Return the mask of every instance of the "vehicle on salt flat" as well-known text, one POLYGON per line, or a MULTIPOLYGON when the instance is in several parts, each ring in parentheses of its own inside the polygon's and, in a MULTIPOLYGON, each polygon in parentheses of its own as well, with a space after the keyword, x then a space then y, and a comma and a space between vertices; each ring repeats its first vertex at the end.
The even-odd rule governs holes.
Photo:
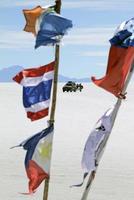
POLYGON ((76 92, 78 90, 81 92, 83 88, 83 86, 80 82, 80 84, 76 84, 76 83, 72 81, 68 81, 63 87, 62 89, 64 93, 65 91, 70 92, 76 92))

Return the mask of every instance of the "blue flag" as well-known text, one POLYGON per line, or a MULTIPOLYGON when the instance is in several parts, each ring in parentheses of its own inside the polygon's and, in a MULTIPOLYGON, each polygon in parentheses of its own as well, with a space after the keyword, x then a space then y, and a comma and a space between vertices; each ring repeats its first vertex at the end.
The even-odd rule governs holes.
POLYGON ((68 29, 73 27, 72 26, 72 21, 68 19, 64 18, 60 15, 53 11, 49 11, 51 12, 46 12, 42 13, 42 15, 37 19, 38 29, 39 29, 37 34, 35 48, 37 48, 41 46, 54 45, 59 43, 62 37, 66 34, 68 29))
POLYGON ((121 24, 117 29, 113 38, 111 39, 110 40, 111 45, 115 45, 121 47, 128 48, 130 46, 134 46, 134 18, 131 19, 126 21, 121 24))

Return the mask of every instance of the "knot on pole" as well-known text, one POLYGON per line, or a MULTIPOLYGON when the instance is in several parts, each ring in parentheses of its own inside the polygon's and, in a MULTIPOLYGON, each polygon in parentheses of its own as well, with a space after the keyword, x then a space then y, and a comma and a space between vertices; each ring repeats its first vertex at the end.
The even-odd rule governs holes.
POLYGON ((48 119, 48 124, 51 125, 53 125, 55 121, 54 119, 50 119, 49 121, 48 119))

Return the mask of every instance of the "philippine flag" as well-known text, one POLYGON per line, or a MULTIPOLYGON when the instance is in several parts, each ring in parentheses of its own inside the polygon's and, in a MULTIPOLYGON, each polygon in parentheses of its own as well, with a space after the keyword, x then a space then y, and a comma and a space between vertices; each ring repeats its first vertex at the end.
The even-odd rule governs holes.
POLYGON ((17 82, 23 86, 23 104, 27 113, 27 117, 31 119, 32 121, 40 119, 48 115, 49 109, 50 99, 52 82, 54 74, 54 68, 55 62, 52 62, 44 66, 42 66, 37 68, 25 69, 16 75, 13 79, 13 80, 17 82))
POLYGON ((21 146, 27 151, 25 159, 25 165, 27 176, 29 180, 29 193, 27 194, 31 194, 34 193, 43 180, 48 179, 49 179, 50 167, 51 155, 52 151, 52 147, 53 133, 54 129, 53 125, 52 125, 47 128, 36 134, 23 142, 19 145, 17 146, 21 146))

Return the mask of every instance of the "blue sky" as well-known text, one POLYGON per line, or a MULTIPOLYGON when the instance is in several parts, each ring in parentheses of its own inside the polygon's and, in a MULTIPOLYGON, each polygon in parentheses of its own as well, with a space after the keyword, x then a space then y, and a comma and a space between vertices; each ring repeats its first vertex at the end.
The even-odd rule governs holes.
MULTIPOLYGON (((112 0, 111 2, 107 0, 62 0, 62 15, 72 20, 74 26, 72 30, 70 30, 67 36, 65 36, 62 42, 60 53, 60 62, 59 73, 66 76, 78 78, 89 77, 93 75, 100 77, 105 73, 107 61, 108 52, 110 44, 108 40, 112 37, 114 32, 116 28, 121 22, 130 18, 134 17, 134 0, 129 0, 125 1, 119 0, 112 0)), ((0 0, 0 5, 0 69, 14 65, 19 65, 25 68, 34 67, 46 64, 54 60, 54 55, 55 49, 52 47, 41 47, 36 50, 34 48, 35 41, 35 37, 30 33, 24 32, 23 29, 25 25, 25 21, 24 17, 22 13, 22 9, 29 9, 34 7, 38 5, 45 6, 43 5, 54 4, 54 1, 50 0, 0 0)))

